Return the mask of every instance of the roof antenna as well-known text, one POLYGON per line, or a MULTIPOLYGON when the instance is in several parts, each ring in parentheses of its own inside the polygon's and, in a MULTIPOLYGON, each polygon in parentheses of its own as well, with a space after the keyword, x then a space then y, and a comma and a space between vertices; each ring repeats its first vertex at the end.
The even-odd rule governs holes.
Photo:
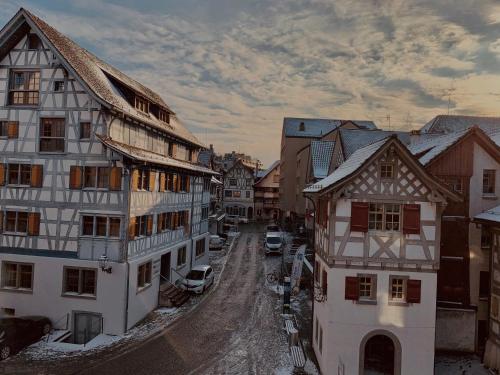
POLYGON ((387 114, 386 118, 388 122, 388 129, 391 130, 390 115, 390 114, 391 113, 387 114))
POLYGON ((450 115, 451 102, 451 98, 452 94, 456 89, 455 87, 454 89, 454 81, 456 80, 453 80, 451 84, 449 89, 448 90, 448 106, 447 115, 450 115))

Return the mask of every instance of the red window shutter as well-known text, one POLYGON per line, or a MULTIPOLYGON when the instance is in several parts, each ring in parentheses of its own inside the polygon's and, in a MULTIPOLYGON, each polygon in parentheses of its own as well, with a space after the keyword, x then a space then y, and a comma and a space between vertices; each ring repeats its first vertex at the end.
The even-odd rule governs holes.
POLYGON ((146 234, 149 236, 151 236, 153 232, 153 215, 148 215, 146 221, 147 227, 146 234))
POLYGON ((134 239, 136 235, 135 231, 136 225, 136 217, 130 217, 129 220, 129 240, 133 240, 134 239))
POLYGON ((15 121, 12 121, 7 123, 7 135, 9 139, 13 139, 18 138, 19 132, 19 123, 15 121))
POLYGON ((359 296, 359 281, 358 277, 351 277, 347 276, 345 279, 345 299, 348 300, 358 300, 359 296))
POLYGON ((405 204, 403 207, 403 234, 420 234, 420 205, 416 204, 405 204))
POLYGON ((368 231, 368 214, 369 204, 365 202, 351 202, 351 219, 350 226, 351 231, 355 231, 366 232, 368 231))
POLYGON ((407 281, 407 295, 406 299, 407 303, 420 303, 421 301, 421 280, 417 280, 409 279, 407 281))

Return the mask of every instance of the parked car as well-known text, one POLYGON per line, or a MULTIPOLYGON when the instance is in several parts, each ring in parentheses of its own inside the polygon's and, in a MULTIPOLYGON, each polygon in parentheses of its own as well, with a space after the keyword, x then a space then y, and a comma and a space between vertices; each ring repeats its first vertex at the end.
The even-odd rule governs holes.
POLYGON ((209 241, 209 250, 221 250, 225 242, 225 240, 218 235, 211 235, 209 241))
POLYGON ((185 290, 194 293, 201 294, 209 287, 213 284, 214 280, 214 274, 211 266, 207 265, 199 265, 192 268, 181 282, 180 287, 185 290))
POLYGON ((43 336, 49 333, 52 326, 51 322, 48 318, 40 316, 25 316, 23 317, 10 317, 0 318, 0 360, 4 360, 28 346, 37 341, 43 336))
POLYGON ((266 255, 273 253, 281 254, 283 250, 282 248, 283 246, 283 242, 281 233, 268 233, 266 234, 265 243, 265 251, 266 255))
POLYGON ((238 224, 239 222, 239 216, 237 215, 226 215, 225 217, 225 221, 229 223, 238 224))
POLYGON ((281 228, 277 225, 273 224, 266 226, 266 232, 281 232, 281 228))

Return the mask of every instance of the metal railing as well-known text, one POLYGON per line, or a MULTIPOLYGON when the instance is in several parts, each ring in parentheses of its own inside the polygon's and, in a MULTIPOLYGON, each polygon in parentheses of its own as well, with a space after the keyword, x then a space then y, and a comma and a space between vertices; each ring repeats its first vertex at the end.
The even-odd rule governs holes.
MULTIPOLYGON (((69 313, 66 313, 58 319, 52 324, 52 330, 56 329, 57 325, 64 319, 65 319, 65 323, 64 328, 61 328, 59 329, 68 330, 69 322, 69 313)), ((50 338, 51 334, 50 331, 46 338, 46 342, 48 342, 50 338)))

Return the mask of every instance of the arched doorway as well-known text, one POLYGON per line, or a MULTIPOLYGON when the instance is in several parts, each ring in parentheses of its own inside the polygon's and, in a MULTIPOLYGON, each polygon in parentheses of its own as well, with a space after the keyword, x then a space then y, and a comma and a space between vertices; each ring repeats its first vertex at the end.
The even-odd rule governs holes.
POLYGON ((360 347, 360 375, 401 375, 401 346, 396 336, 390 332, 382 330, 378 330, 370 333, 362 340, 360 347))

